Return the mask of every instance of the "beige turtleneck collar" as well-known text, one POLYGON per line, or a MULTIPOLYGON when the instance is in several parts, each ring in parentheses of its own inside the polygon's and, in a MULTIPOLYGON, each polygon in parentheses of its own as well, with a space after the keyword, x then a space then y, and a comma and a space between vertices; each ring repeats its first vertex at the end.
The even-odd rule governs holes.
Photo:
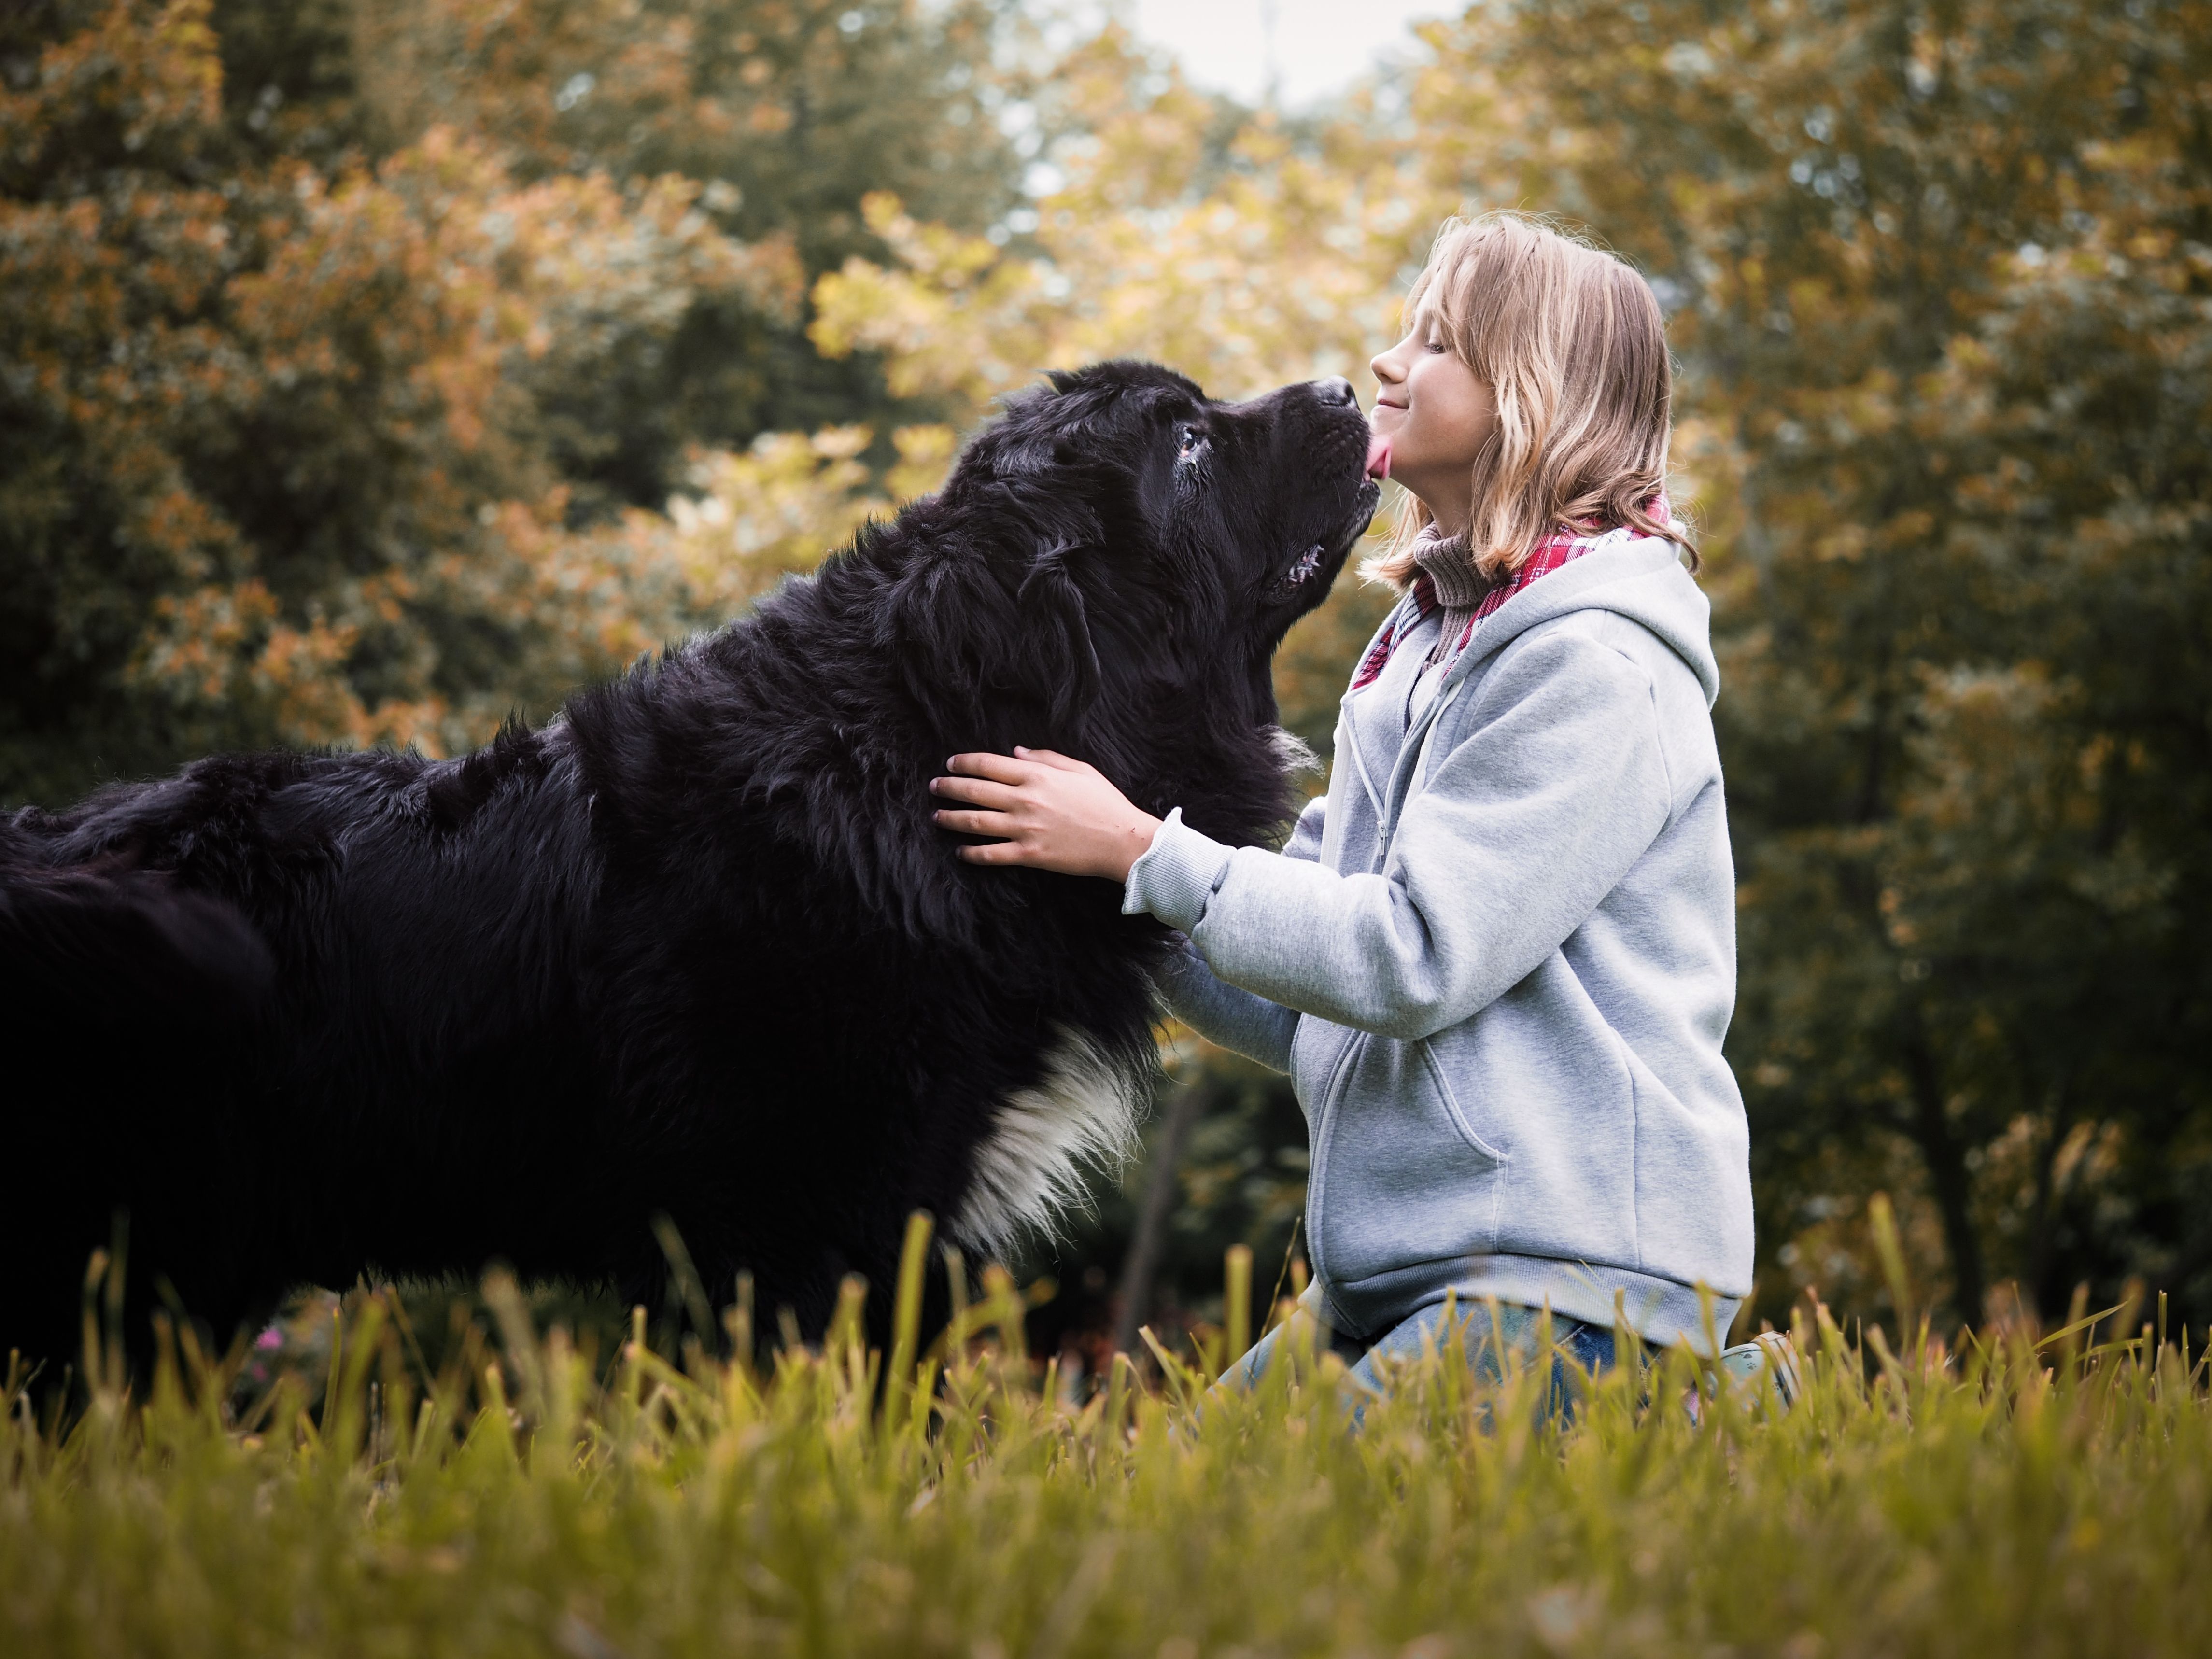
POLYGON ((1431 660, 1449 651, 1492 587, 1489 580, 1474 566, 1465 535, 1447 538, 1432 524, 1423 530, 1413 548, 1413 559, 1430 580, 1442 611, 1442 630, 1431 660))

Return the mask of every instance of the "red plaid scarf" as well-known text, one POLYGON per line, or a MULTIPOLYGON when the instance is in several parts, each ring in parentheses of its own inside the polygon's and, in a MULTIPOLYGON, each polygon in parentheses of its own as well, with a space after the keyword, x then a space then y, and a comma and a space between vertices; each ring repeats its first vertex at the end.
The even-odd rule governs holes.
MULTIPOLYGON (((1476 609, 1458 638, 1444 654, 1446 659, 1467 647, 1480 623, 1532 583, 1585 554, 1613 528, 1589 524, 1573 532, 1559 531, 1540 543, 1511 577, 1494 586, 1476 609)), ((1398 645, 1420 623, 1442 608, 1431 577, 1424 571, 1413 581, 1407 593, 1411 606, 1401 605, 1399 614, 1362 660, 1349 689, 1358 692, 1379 678, 1398 645)), ((1672 522, 1668 501, 1662 494, 1651 503, 1652 515, 1662 523, 1672 522)))

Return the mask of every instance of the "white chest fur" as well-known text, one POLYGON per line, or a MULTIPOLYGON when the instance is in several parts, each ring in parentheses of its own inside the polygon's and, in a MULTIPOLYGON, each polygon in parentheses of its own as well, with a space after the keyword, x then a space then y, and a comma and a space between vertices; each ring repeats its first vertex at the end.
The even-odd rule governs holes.
POLYGON ((997 1109, 992 1130, 976 1152, 972 1185, 949 1230, 964 1248, 982 1255, 1000 1249, 1024 1232, 1051 1233, 1059 1213, 1084 1202, 1083 1166, 1112 1168, 1132 1156, 1152 1091, 1150 1066, 1115 1060, 1079 1034, 1063 1030, 1038 1084, 1009 1095, 997 1109))

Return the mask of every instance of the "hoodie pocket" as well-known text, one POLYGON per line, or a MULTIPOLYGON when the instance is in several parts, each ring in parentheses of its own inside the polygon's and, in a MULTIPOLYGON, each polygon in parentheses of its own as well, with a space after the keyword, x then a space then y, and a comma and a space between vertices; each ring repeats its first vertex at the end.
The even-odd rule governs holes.
POLYGON ((1635 1089, 1621 1039, 1603 1027, 1579 1030, 1535 985, 1523 983, 1474 1020, 1436 1034, 1429 1045, 1438 1086, 1469 1146, 1508 1161, 1513 1171, 1511 1206, 1502 1213, 1498 1249, 1508 1254, 1634 1267, 1638 1263, 1635 1089))
POLYGON ((1428 1044, 1364 1036, 1349 1054, 1314 1126, 1316 1145, 1309 1220, 1316 1265, 1334 1284, 1350 1285, 1423 1263, 1494 1253, 1509 1159, 1474 1131, 1454 1100, 1428 1044))
POLYGON ((1431 1042, 1424 1038, 1416 1043, 1432 1084, 1454 1127, 1474 1152, 1494 1164, 1502 1164, 1507 1161, 1506 1154, 1487 1143, 1474 1127, 1452 1090, 1431 1042))

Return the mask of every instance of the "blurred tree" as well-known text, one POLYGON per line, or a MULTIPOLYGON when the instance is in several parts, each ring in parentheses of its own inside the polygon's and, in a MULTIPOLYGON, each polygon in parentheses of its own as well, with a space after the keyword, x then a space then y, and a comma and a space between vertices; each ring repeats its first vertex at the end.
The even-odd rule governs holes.
POLYGON ((651 615, 620 599, 623 572, 567 563, 571 544, 537 538, 532 561, 516 532, 562 522, 568 499, 519 371, 550 359, 589 373, 594 343, 646 325, 694 291, 743 293, 757 306, 791 305, 797 276, 785 246, 744 247, 691 210, 697 185, 672 178, 626 194, 602 174, 521 183, 484 147, 441 128, 378 164, 327 173, 296 158, 239 166, 223 118, 216 43, 201 0, 157 6, 124 0, 29 54, 11 52, 0 108, 0 278, 11 301, 0 321, 0 738, 9 793, 67 794, 94 764, 138 770, 200 748, 276 740, 465 744, 516 699, 542 698, 654 642, 651 615))
MULTIPOLYGON (((972 416, 1043 368, 1125 355, 1158 358, 1186 371, 1216 397, 1246 397, 1291 380, 1336 374, 1364 378, 1367 358, 1393 338, 1402 288, 1440 217, 1457 201, 1431 185, 1421 153, 1389 128, 1365 94, 1338 117, 1292 127, 1195 93, 1176 70, 1111 26, 1074 49, 1050 77, 1059 137, 1048 153, 1060 187, 1035 202, 1036 227, 1023 243, 1007 247, 921 218, 890 191, 867 198, 864 211, 892 257, 880 263, 856 256, 817 283, 812 338, 831 356, 868 349, 881 354, 891 390, 972 416)), ((1297 625, 1277 660, 1275 678, 1285 724, 1326 759, 1349 668, 1393 596, 1347 574, 1322 610, 1297 625)))
POLYGON ((2182 1293, 2195 1318, 2212 1309, 2212 1125, 2203 1055, 2212 1052, 2212 581, 2205 457, 2212 228, 2212 12, 2183 0, 1717 4, 1695 0, 1481 6, 1437 40, 1439 78, 1520 76, 1545 87, 1551 110, 1520 143, 1547 201, 1587 218, 1650 269, 1671 301, 1695 441, 1705 443, 1726 690, 1720 706, 1741 872, 1743 1002, 1730 1047, 1753 1109, 1766 1285, 1824 1272, 1799 1239, 1895 1170, 1884 1141, 1910 1146, 1961 1316, 2005 1277, 2052 1310, 2078 1278, 2108 1291, 2132 1273, 2182 1293))
MULTIPOLYGON (((392 741, 448 750, 672 634, 724 617, 944 471, 957 428, 1042 368, 1114 354, 1163 357, 1228 397, 1361 366, 1393 334, 1402 284, 1445 213, 1533 203, 1592 223, 1652 275, 1684 361, 1678 456, 1705 524, 1727 689, 1720 707, 1741 873, 1742 1007, 1730 1045, 1753 1110, 1765 1306, 1806 1282, 1873 1304, 1863 1200, 1887 1186, 1965 1315, 2008 1277, 2045 1308, 2140 1273, 2212 1317, 2212 585, 2203 432, 2212 428, 2212 12, 2202 0, 1488 0, 1428 33, 1431 62, 1296 124, 1206 97, 1111 26, 1045 71, 1013 0, 27 0, 0 25, 0 794, 49 798, 222 744, 392 741)), ((1212 1059, 1170 1276, 1192 1304, 1237 1228, 1266 1256, 1301 1187, 1287 1095, 1212 1059)), ((1285 721, 1324 752, 1349 663, 1389 597, 1347 578, 1277 660, 1285 721)), ((1110 1195, 1079 1265, 1098 1266, 1127 1218, 1110 1195)))
POLYGON ((1173 68, 1145 54, 1117 27, 1079 46, 1054 72, 1057 105, 1067 130, 1051 151, 1060 187, 1034 203, 1037 222, 1026 247, 1005 247, 926 220, 891 191, 869 198, 864 212, 894 258, 887 264, 854 258, 817 285, 813 339, 829 354, 872 347, 883 352, 893 390, 960 397, 973 409, 1046 368, 1141 351, 1184 368, 1216 396, 1242 397, 1320 374, 1358 374, 1393 330, 1404 268, 1424 251, 1437 219, 1401 144, 1353 115, 1293 133, 1266 114, 1239 113, 1224 125, 1223 106, 1194 92, 1173 68))
MULTIPOLYGON (((1247 1244, 1255 1255, 1249 1329, 1262 1332, 1276 1292, 1285 1293, 1297 1247, 1308 1163, 1306 1124, 1286 1078, 1208 1045, 1179 1027, 1164 1053, 1170 1068, 1162 1107, 1147 1130, 1145 1153, 1115 1183, 1103 1183, 1092 1207, 1069 1218, 1061 1238, 1033 1242, 1022 1273, 1054 1276, 1059 1293, 1031 1314, 1029 1334, 1038 1352, 1061 1353, 1064 1369, 1074 1359, 1095 1376, 1110 1362, 1127 1284, 1124 1269, 1174 1126, 1177 1103, 1188 1116, 1185 1138, 1164 1169, 1167 1205, 1141 1294, 1141 1319, 1170 1346, 1189 1358, 1188 1334, 1195 1327, 1224 1324, 1224 1254, 1231 1244, 1247 1244)), ((1149 1365, 1140 1342, 1134 1346, 1140 1364, 1149 1365)))
MULTIPOLYGON (((355 27, 362 80, 385 142, 405 142, 441 122, 485 135, 525 176, 600 172, 625 181, 678 174, 702 183, 694 207, 724 234, 753 245, 788 240, 807 281, 881 245, 860 212, 867 191, 893 190, 932 221, 973 235, 995 228, 1020 201, 1021 156, 1000 118, 1026 104, 1027 77, 1006 65, 1021 33, 1011 0, 535 0, 494 8, 483 0, 408 0, 361 8, 355 27)), ((606 346, 593 375, 574 377, 549 365, 534 384, 563 473, 579 487, 572 508, 616 501, 658 507, 680 477, 686 446, 743 444, 761 432, 867 422, 878 431, 942 414, 942 401, 889 396, 872 354, 828 359, 806 341, 803 308, 760 307, 738 293, 696 294, 667 327, 606 346)))
MULTIPOLYGON (((281 742, 410 742, 446 751, 478 740, 509 707, 535 707, 703 619, 732 579, 667 560, 700 541, 606 522, 692 478, 697 445, 749 438, 766 426, 885 415, 896 408, 867 362, 820 363, 804 336, 806 268, 867 245, 857 200, 867 182, 897 179, 956 223, 977 224, 1012 199, 1013 162, 990 118, 989 9, 980 6, 542 3, 38 0, 0 25, 0 797, 65 799, 102 772, 144 772, 205 748, 281 742)), ((848 530, 859 485, 835 471, 817 480, 822 532, 848 530)), ((874 468, 915 476, 880 426, 874 468)))

